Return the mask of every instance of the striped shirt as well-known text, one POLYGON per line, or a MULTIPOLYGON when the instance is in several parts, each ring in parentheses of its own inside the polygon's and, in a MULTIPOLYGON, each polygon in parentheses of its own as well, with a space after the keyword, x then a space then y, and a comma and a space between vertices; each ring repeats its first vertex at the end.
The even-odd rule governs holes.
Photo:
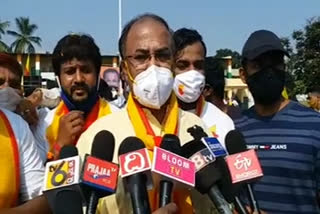
POLYGON ((236 128, 242 132, 249 148, 256 148, 264 175, 259 181, 254 184, 254 190, 261 210, 267 211, 269 213, 284 213, 289 214, 302 213, 307 214, 320 213, 319 207, 317 203, 317 195, 319 191, 320 171, 320 114, 295 102, 291 101, 288 105, 276 114, 270 117, 262 117, 256 114, 254 107, 243 113, 243 116, 235 121, 236 128))

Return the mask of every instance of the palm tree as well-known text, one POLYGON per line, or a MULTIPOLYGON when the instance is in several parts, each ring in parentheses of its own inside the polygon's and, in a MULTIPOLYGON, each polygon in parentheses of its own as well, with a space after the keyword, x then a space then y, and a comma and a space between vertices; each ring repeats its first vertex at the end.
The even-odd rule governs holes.
POLYGON ((18 31, 7 31, 8 34, 16 38, 16 40, 11 44, 10 49, 15 53, 35 53, 35 49, 34 44, 35 44, 41 47, 41 38, 36 36, 33 36, 34 32, 38 29, 37 25, 33 24, 30 23, 28 17, 20 17, 15 19, 15 21, 18 31))
POLYGON ((8 49, 8 47, 2 40, 2 34, 3 36, 6 32, 6 28, 8 28, 10 24, 9 21, 3 21, 3 23, 0 19, 0 52, 5 51, 9 50, 8 49))

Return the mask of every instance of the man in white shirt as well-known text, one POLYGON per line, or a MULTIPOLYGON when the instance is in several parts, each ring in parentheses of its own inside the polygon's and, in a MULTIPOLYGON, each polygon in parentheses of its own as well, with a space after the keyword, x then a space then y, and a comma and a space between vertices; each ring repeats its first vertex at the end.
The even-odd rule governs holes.
POLYGON ((20 100, 19 96, 20 85, 20 81, 22 74, 22 69, 18 62, 12 57, 3 53, 0 56, 0 131, 0 143, 1 147, 0 152, 0 181, 0 214, 9 214, 32 213, 36 214, 45 213, 50 213, 49 207, 46 200, 43 196, 36 197, 40 195, 44 176, 44 167, 40 157, 32 134, 27 123, 19 116, 13 112, 20 100), (14 207, 21 203, 25 203, 19 206, 14 207))
POLYGON ((175 77, 173 89, 178 99, 180 107, 184 110, 194 113, 201 118, 212 133, 219 141, 224 147, 225 145, 224 140, 226 135, 229 131, 234 129, 234 124, 230 117, 212 104, 205 101, 204 97, 201 95, 205 85, 205 75, 204 65, 206 54, 206 47, 200 34, 195 30, 183 28, 176 31, 173 36, 175 44, 175 67, 174 71, 176 76, 175 77))

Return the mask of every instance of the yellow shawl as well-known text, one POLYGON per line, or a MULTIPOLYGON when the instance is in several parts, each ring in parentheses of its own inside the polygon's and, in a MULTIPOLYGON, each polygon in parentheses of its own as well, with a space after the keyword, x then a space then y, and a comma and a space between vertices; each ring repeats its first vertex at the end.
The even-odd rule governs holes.
POLYGON ((17 204, 18 200, 20 182, 19 163, 19 154, 18 145, 11 126, 10 123, 4 113, 0 109, 0 141, 1 145, 0 154, 0 170, 1 174, 0 175, 0 208, 8 208, 13 207, 17 204))

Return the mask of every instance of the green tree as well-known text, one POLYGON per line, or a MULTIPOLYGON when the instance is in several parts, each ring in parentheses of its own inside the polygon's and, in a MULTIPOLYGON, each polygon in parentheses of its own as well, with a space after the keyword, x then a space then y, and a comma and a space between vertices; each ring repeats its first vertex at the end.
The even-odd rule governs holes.
POLYGON ((317 85, 320 85, 320 17, 315 17, 308 20, 306 26, 301 30, 297 30, 293 32, 292 37, 295 43, 295 51, 292 57, 291 62, 291 73, 293 74, 295 85, 295 93, 305 93, 311 88, 317 85))
POLYGON ((241 66, 241 56, 237 51, 233 51, 229 49, 220 49, 216 51, 216 55, 213 57, 218 58, 220 58, 228 56, 231 56, 232 58, 232 67, 235 68, 240 68, 241 66))
POLYGON ((33 35, 38 28, 36 24, 31 24, 28 17, 20 17, 15 19, 15 22, 17 27, 17 31, 7 31, 8 34, 14 37, 15 37, 15 41, 11 44, 10 49, 15 53, 35 53, 35 49, 34 44, 37 45, 41 47, 41 38, 33 35))
POLYGON ((8 47, 4 41, 2 41, 2 35, 5 35, 6 34, 6 30, 9 26, 10 25, 9 21, 1 21, 0 19, 0 52, 6 52, 8 49, 8 47))

